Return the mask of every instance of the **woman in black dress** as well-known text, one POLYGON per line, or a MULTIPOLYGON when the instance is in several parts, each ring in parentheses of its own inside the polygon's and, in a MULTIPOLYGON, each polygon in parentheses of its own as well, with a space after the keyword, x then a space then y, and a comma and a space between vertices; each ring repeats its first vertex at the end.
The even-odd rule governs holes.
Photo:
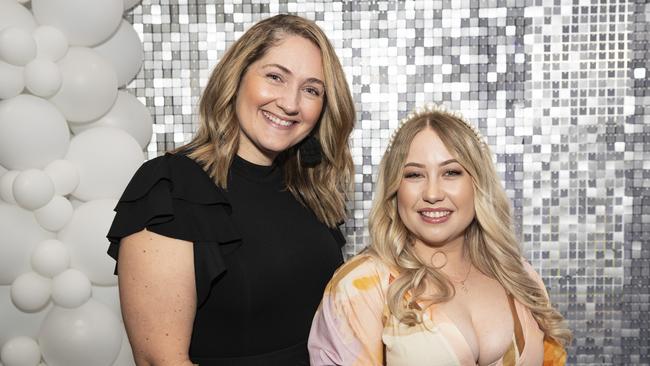
POLYGON ((345 196, 354 170, 347 141, 354 124, 354 107, 343 72, 335 52, 321 29, 315 23, 296 16, 280 15, 258 22, 230 47, 213 72, 200 102, 201 127, 192 142, 176 151, 146 162, 131 180, 116 208, 117 214, 108 235, 110 242, 109 254, 118 260, 120 300, 126 328, 137 365, 280 365, 309 365, 306 344, 312 318, 329 277, 342 262, 341 247, 345 241, 337 226, 345 217, 345 196))

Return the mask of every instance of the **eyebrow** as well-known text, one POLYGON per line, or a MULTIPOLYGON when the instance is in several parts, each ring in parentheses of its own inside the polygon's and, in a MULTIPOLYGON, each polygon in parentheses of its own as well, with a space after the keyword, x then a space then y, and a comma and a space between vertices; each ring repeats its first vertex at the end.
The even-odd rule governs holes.
MULTIPOLYGON (((287 68, 279 64, 273 63, 271 64, 267 64, 263 65, 263 68, 271 67, 275 67, 278 68, 285 73, 290 75, 294 74, 287 68)), ((305 81, 312 83, 317 83, 324 87, 325 86, 324 82, 317 78, 309 78, 305 81)))
MULTIPOLYGON (((411 166, 419 168, 425 168, 425 165, 418 163, 413 162, 409 162, 404 165, 404 167, 408 167, 411 166)), ((450 159, 440 163, 439 166, 443 166, 454 163, 458 163, 459 162, 455 159, 450 159)))

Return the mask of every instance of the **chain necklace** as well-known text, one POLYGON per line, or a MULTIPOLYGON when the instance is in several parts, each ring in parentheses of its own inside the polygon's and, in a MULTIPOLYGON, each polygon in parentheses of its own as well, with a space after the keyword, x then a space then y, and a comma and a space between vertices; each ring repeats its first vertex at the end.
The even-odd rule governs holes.
MULTIPOLYGON (((447 254, 441 251, 437 251, 432 254, 430 259, 430 263, 433 268, 440 270, 445 267, 448 261, 447 254), (437 255, 442 255, 444 260, 443 264, 435 265, 436 259, 435 261, 437 255)), ((452 282, 459 284, 460 288, 466 295, 469 291, 466 285, 466 282, 470 274, 472 267, 471 261, 469 264, 468 270, 463 280, 459 281, 454 279, 448 275, 452 282)))
POLYGON ((468 270, 463 280, 460 281, 456 280, 452 279, 454 278, 449 277, 452 281, 460 285, 460 288, 466 295, 469 291, 465 282, 466 282, 468 278, 472 268, 471 262, 468 269, 468 270))

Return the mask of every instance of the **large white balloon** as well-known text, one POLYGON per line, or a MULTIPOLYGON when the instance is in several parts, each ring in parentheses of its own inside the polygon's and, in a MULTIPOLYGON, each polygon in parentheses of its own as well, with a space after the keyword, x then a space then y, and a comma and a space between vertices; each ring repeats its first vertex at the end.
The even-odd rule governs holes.
POLYGON ((123 322, 121 311, 120 301, 119 296, 119 290, 118 286, 92 286, 92 298, 97 301, 98 301, 107 306, 112 310, 119 319, 123 322))
POLYGON ((70 264, 70 256, 68 248, 61 242, 55 239, 49 239, 43 241, 36 246, 33 251, 31 257, 31 265, 34 270, 43 276, 51 278, 59 274, 68 268, 70 264))
POLYGON ((122 346, 119 354, 113 365, 114 366, 136 366, 131 346, 129 343, 128 338, 125 330, 123 336, 122 346))
POLYGON ((17 27, 7 27, 0 31, 0 58, 8 62, 17 66, 23 66, 35 58, 36 54, 36 43, 30 31, 17 27))
POLYGON ((106 254, 109 243, 106 236, 115 214, 113 210, 117 203, 116 199, 106 199, 87 202, 76 209, 71 220, 65 228, 59 232, 58 238, 69 247, 71 258, 71 267, 79 270, 86 274, 92 283, 100 285, 117 285, 117 277, 113 275, 115 261, 106 254))
POLYGON ((35 17, 39 24, 50 25, 61 29, 68 39, 71 45, 78 46, 91 46, 99 44, 111 36, 118 28, 123 11, 123 4, 119 1, 93 0, 32 0, 32 8, 35 17))
POLYGON ((44 171, 36 169, 28 169, 20 173, 14 180, 12 189, 14 197, 18 205, 29 210, 36 210, 46 205, 54 197, 54 185, 52 181, 44 171))
POLYGON ((79 182, 79 173, 76 165, 66 160, 55 160, 46 166, 44 170, 46 174, 48 174, 54 183, 55 187, 55 193, 59 195, 68 195, 76 188, 79 182))
POLYGON ((52 161, 64 157, 67 151, 70 139, 70 134, 65 118, 54 105, 46 100, 32 95, 22 94, 13 98, 0 102, 0 164, 9 169, 22 170, 33 168, 43 168, 52 161))
POLYGON ((49 302, 52 291, 52 280, 41 276, 34 272, 27 272, 17 277, 14 281, 11 287, 11 297, 14 304, 17 308, 25 312, 35 312, 43 309, 49 302))
POLYGON ((128 92, 119 90, 116 102, 108 113, 95 122, 81 124, 71 123, 69 125, 74 134, 78 134, 88 129, 101 126, 115 127, 123 130, 131 135, 138 143, 142 149, 146 148, 151 140, 153 120, 149 111, 138 99, 128 92))
POLYGON ((43 58, 52 61, 58 61, 66 54, 69 46, 66 36, 57 28, 45 25, 46 26, 41 26, 35 29, 32 34, 36 42, 37 48, 37 58, 43 58))
POLYGON ((132 25, 123 19, 119 28, 108 40, 93 49, 107 59, 113 66, 117 72, 118 84, 121 87, 126 86, 138 73, 142 65, 144 54, 142 42, 132 25))
POLYGON ((41 228, 41 227, 36 221, 32 213, 21 208, 15 205, 0 203, 0 284, 5 285, 10 285, 18 275, 31 270, 29 265, 31 253, 36 245, 46 239, 53 238, 54 234, 41 228))
POLYGON ((50 231, 59 231, 68 223, 72 216, 74 210, 69 200, 61 196, 55 196, 44 206, 34 211, 34 214, 37 221, 42 227, 50 231))
POLYGON ((92 293, 92 289, 91 284, 88 278, 85 274, 78 270, 71 268, 54 277, 52 284, 52 299, 56 305, 67 308, 76 308, 87 302, 92 293))
POLYGON ((0 30, 12 26, 16 26, 26 30, 32 30, 36 27, 36 23, 30 11, 15 1, 9 0, 2 0, 0 3, 0 30))
POLYGON ((62 75, 62 85, 59 91, 50 99, 61 111, 68 121, 80 123, 97 119, 106 113, 114 104, 117 94, 117 75, 112 65, 107 60, 91 49, 79 47, 71 47, 63 58, 58 62, 62 75))
POLYGON ((109 366, 113 364, 121 348, 123 331, 120 321, 105 305, 91 299, 80 307, 75 309, 69 309, 57 307, 53 307, 44 322, 38 339, 44 359, 49 366, 109 366))
POLYGON ((21 336, 12 339, 3 345, 0 354, 1 361, 7 366, 38 366, 41 359, 41 352, 38 343, 30 337, 21 336))
POLYGON ((52 306, 51 302, 42 311, 31 313, 27 313, 20 310, 14 305, 11 299, 11 286, 4 286, 0 285, 0 321, 2 325, 0 329, 0 345, 4 344, 12 338, 18 336, 27 336, 35 338, 38 336, 43 320, 52 306))
POLYGON ((24 80, 26 88, 33 94, 45 98, 52 96, 60 89, 62 82, 61 73, 57 64, 50 60, 37 58, 27 64, 24 69, 24 80))
POLYGON ((20 94, 23 90, 25 86, 23 72, 23 68, 18 66, 13 65, 0 60, 0 80, 2 81, 0 84, 0 99, 7 99, 12 98, 20 94))
POLYGON ((14 204, 16 203, 15 199, 13 195, 13 183, 15 179, 20 173, 20 171, 11 170, 0 176, 0 198, 4 201, 8 203, 14 204))
POLYGON ((144 160, 144 155, 137 141, 127 133, 120 129, 109 127, 97 127, 83 132, 73 137, 66 159, 78 166, 80 179, 79 184, 71 195, 85 201, 106 198, 119 198, 132 176, 144 160))

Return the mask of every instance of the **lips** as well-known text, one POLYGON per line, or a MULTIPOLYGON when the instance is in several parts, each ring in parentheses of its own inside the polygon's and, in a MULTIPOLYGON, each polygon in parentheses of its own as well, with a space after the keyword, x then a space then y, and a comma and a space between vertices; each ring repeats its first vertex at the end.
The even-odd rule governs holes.
POLYGON ((262 111, 263 116, 271 123, 275 126, 279 127, 280 128, 286 128, 290 127, 296 123, 298 123, 296 121, 283 119, 271 113, 266 111, 262 111))
POLYGON ((426 222, 435 224, 440 223, 447 221, 450 216, 453 212, 451 210, 443 209, 437 209, 433 210, 429 209, 425 209, 423 210, 419 210, 418 212, 421 218, 426 222))

